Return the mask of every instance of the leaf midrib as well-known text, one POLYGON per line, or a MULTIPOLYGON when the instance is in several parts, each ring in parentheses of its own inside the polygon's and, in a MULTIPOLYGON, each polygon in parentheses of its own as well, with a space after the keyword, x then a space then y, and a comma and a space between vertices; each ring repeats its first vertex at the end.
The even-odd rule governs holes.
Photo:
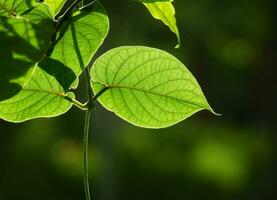
POLYGON ((44 89, 40 89, 26 88, 22 88, 23 91, 37 92, 46 93, 54 95, 61 97, 63 97, 63 98, 67 96, 65 93, 61 93, 49 90, 44 89))
POLYGON ((36 72, 37 68, 39 67, 37 62, 37 64, 34 67, 34 68, 31 74, 30 75, 23 84, 22 89, 22 91, 30 91, 37 92, 46 93, 58 96, 59 97, 65 98, 67 95, 65 93, 59 92, 53 90, 41 89, 27 88, 26 85, 31 81, 33 77, 36 72))
POLYGON ((155 92, 142 89, 128 86, 116 85, 107 85, 97 82, 93 82, 99 84, 100 84, 106 88, 107 90, 112 89, 124 89, 135 90, 141 92, 159 96, 166 98, 169 98, 173 100, 182 102, 195 106, 202 108, 206 108, 206 106, 202 105, 187 101, 186 100, 174 97, 165 95, 160 93, 155 92))
POLYGON ((172 24, 165 14, 164 13, 160 8, 161 7, 157 6, 158 5, 154 3, 154 5, 153 3, 154 7, 156 7, 160 12, 164 18, 167 22, 169 27, 173 26, 172 25, 172 24))

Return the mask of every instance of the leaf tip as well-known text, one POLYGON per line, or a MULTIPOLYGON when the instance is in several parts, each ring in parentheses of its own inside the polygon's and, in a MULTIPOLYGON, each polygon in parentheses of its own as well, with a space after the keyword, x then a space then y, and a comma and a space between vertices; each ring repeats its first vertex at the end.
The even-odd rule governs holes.
POLYGON ((210 107, 207 109, 213 114, 219 117, 223 115, 221 114, 216 112, 210 107))

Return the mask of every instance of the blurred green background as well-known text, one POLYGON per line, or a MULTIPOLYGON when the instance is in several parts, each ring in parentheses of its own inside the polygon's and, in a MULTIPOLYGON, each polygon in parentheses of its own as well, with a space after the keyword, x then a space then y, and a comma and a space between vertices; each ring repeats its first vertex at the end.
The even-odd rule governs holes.
MULTIPOLYGON (((161 130, 150 130, 133 127, 97 105, 93 120, 93 129, 90 140, 90 176, 94 200, 236 200, 277 200, 277 145, 276 134, 277 88, 276 73, 277 43, 276 39, 277 33, 277 2, 273 0, 205 0, 193 1, 175 0, 177 19, 182 39, 182 48, 174 49, 176 42, 175 36, 159 22, 153 19, 140 3, 128 0, 119 0, 115 1, 101 0, 109 14, 111 25, 110 33, 99 53, 99 55, 111 48, 123 45, 142 45, 151 46, 169 51, 183 61, 199 81, 209 102, 216 111, 223 114, 220 118, 204 111, 173 127, 161 130)), ((0 200, 69 200, 84 199, 82 175, 82 135, 84 114, 74 108, 68 114, 52 119, 39 119, 20 124, 11 124, 0 120, 0 200)), ((80 88, 78 92, 83 100, 85 97, 85 88, 80 88)))

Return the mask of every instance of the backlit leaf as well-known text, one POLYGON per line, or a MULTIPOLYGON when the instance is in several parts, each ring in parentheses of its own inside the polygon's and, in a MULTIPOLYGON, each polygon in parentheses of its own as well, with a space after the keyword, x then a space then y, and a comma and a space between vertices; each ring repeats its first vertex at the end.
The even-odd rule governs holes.
POLYGON ((11 98, 0 102, 0 118, 13 122, 20 122, 35 118, 42 117, 52 117, 60 115, 66 112, 72 105, 72 104, 64 98, 69 95, 72 99, 75 96, 71 93, 65 94, 64 90, 54 77, 50 76, 40 68, 35 66, 28 71, 26 79, 24 83, 20 85, 20 92, 11 98))
POLYGON ((36 8, 23 15, 19 15, 16 17, 11 16, 5 17, 7 16, 0 17, 0 44, 1 48, 0 55, 0 92, 0 101, 11 97, 19 91, 20 87, 15 85, 15 81, 20 82, 17 84, 21 85, 25 80, 26 73, 43 57, 49 45, 51 39, 52 17, 43 12, 48 7, 40 3, 36 8))
POLYGON ((45 62, 38 63, 43 59, 50 42, 51 38, 53 22, 51 13, 46 5, 42 4, 38 4, 34 7, 29 8, 21 14, 11 15, 2 15, 0 18, 0 47, 1 45, 0 57, 0 118, 14 122, 19 122, 38 117, 50 117, 59 115, 65 112, 71 107, 71 103, 65 99, 65 96, 73 94, 66 94, 62 86, 57 81, 54 76, 48 74, 42 69, 45 62))
MULTIPOLYGON (((58 37, 58 41, 52 54, 51 58, 61 63, 65 66, 69 68, 74 74, 75 79, 79 76, 91 60, 95 53, 102 44, 108 33, 109 29, 109 20, 107 16, 106 11, 100 3, 96 2, 95 5, 87 9, 76 12, 72 18, 65 22, 66 25, 60 30, 58 37)), ((55 76, 58 80, 63 86, 68 89, 75 80, 66 78, 69 75, 62 73, 60 74, 55 74, 55 76), (67 79, 67 82, 62 82, 67 79)), ((51 69, 48 69, 48 70, 51 75, 51 69)), ((56 68, 52 63, 52 68, 56 68)))
POLYGON ((170 126, 185 119, 198 111, 206 109, 213 112, 201 90, 199 85, 193 76, 183 64, 177 59, 171 55, 163 51, 157 49, 146 47, 121 47, 109 51, 96 60, 91 71, 92 81, 92 86, 95 94, 104 89, 107 89, 99 98, 100 103, 109 110, 129 122, 135 125, 148 128, 161 128, 170 126))

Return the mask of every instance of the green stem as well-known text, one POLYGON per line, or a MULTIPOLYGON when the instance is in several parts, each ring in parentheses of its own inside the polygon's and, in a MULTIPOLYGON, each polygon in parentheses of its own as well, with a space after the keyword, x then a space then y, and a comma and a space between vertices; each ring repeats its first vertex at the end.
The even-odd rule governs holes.
POLYGON ((84 166, 83 177, 84 181, 85 193, 86 200, 91 200, 90 190, 89 181, 88 154, 89 140, 90 120, 93 108, 94 105, 92 100, 93 96, 92 89, 90 83, 90 74, 89 72, 90 70, 88 65, 85 70, 86 80, 87 85, 87 89, 88 101, 86 105, 88 109, 87 108, 85 120, 84 135, 84 166))
MULTIPOLYGON (((87 108, 85 120, 84 135, 84 167, 83 176, 84 182, 85 194, 86 200, 91 200, 90 188, 89 181, 89 171, 88 154, 89 140, 90 120, 92 113, 93 107, 94 109, 93 93, 90 81, 91 81, 90 74, 90 69, 88 65, 85 70, 85 74, 86 80, 87 89, 88 101, 86 105, 87 108)), ((83 6, 85 6, 83 1, 82 0, 83 6)))
POLYGON ((73 98, 67 97, 69 96, 65 96, 63 97, 74 105, 82 110, 88 110, 88 109, 87 105, 83 104, 75 99, 73 98))
POLYGON ((99 97, 106 91, 111 88, 109 87, 105 87, 102 89, 96 94, 92 97, 92 102, 95 103, 95 102, 98 98, 99 97))
POLYGON ((90 192, 89 179, 89 172, 88 168, 89 164, 88 159, 88 155, 89 139, 90 121, 91 117, 91 113, 92 109, 90 107, 86 112, 85 120, 84 135, 83 141, 84 143, 84 159, 83 168, 84 166, 83 173, 83 178, 84 182, 85 194, 86 200, 91 200, 90 192))
POLYGON ((94 103, 93 100, 93 94, 92 90, 93 92, 90 81, 91 80, 90 75, 90 68, 88 67, 86 67, 85 72, 86 77, 87 89, 88 101, 87 105, 90 109, 91 108, 95 105, 92 104, 94 103))

